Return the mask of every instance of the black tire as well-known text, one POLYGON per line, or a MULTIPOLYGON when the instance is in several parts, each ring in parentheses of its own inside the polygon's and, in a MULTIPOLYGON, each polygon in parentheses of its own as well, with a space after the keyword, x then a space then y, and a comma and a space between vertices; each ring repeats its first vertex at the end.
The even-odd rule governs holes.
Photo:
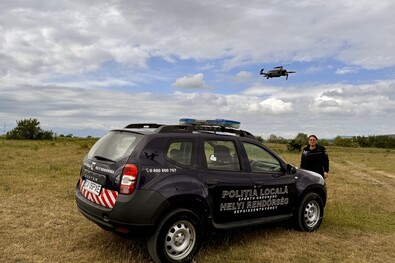
POLYGON ((322 199, 318 194, 314 193, 307 193, 303 198, 296 212, 295 217, 295 224, 297 229, 303 231, 308 232, 312 232, 318 230, 322 222, 323 217, 324 213, 324 207, 322 199))
POLYGON ((161 220, 152 236, 148 238, 147 245, 149 254, 155 262, 191 262, 193 258, 199 251, 202 245, 203 227, 200 218, 192 211, 185 209, 178 209, 169 213, 161 220))

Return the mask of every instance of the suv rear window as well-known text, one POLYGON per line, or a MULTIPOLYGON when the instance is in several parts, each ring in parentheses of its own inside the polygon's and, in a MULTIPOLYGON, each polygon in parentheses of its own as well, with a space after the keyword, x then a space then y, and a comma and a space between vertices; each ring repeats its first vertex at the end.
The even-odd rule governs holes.
POLYGON ((235 145, 233 141, 212 140, 208 140, 204 142, 204 146, 207 165, 207 168, 211 170, 219 170, 236 171, 240 171, 240 166, 238 156, 235 145))
POLYGON ((191 165, 192 157, 193 144, 192 141, 173 141, 169 146, 166 152, 166 157, 170 160, 178 164, 184 165, 188 166, 191 165))
POLYGON ((131 154, 137 144, 143 136, 142 135, 128 132, 110 131, 98 140, 88 153, 88 158, 90 159, 94 158, 99 159, 113 161, 115 162, 131 154))

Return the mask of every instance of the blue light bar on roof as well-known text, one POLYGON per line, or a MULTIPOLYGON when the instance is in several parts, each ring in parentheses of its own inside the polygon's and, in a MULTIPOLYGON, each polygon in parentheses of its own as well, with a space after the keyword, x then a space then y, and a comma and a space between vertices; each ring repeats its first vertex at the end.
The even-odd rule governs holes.
POLYGON ((181 124, 197 125, 214 126, 221 126, 230 128, 239 129, 240 125, 240 122, 236 121, 223 119, 205 120, 201 120, 189 118, 183 118, 179 120, 180 125, 181 124))

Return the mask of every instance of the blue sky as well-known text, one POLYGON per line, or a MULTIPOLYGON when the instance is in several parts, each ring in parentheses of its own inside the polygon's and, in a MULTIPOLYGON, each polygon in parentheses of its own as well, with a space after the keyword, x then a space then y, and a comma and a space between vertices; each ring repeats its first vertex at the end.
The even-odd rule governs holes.
POLYGON ((389 0, 376 3, 369 1, 288 1, 286 5, 277 1, 216 1, 92 1, 88 0, 72 1, 5 1, 0 2, 0 114, 1 134, 15 127, 17 119, 37 118, 44 129, 65 134, 101 136, 107 130, 135 122, 177 123, 179 118, 188 117, 201 119, 223 118, 241 121, 241 128, 265 138, 272 134, 292 139, 299 132, 330 138, 340 135, 395 134, 395 32, 393 28, 395 3, 389 0), (267 70, 280 65, 297 72, 287 78, 263 79, 259 74, 261 68, 267 70))

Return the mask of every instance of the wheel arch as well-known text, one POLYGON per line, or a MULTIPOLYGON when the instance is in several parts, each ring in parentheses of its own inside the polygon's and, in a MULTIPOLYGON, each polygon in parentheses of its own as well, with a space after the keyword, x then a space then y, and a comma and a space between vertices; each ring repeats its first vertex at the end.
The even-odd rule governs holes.
POLYGON ((298 205, 299 205, 305 195, 309 193, 314 193, 318 194, 321 198, 323 202, 324 207, 325 207, 327 199, 327 193, 325 185, 324 186, 320 185, 311 185, 303 190, 299 196, 298 199, 298 205))
POLYGON ((159 216, 155 217, 157 218, 155 225, 157 225, 160 221, 162 217, 168 214, 177 209, 183 208, 184 209, 189 210, 197 215, 201 219, 202 224, 207 225, 209 221, 208 219, 210 214, 208 205, 204 198, 198 195, 189 194, 187 195, 179 195, 168 198, 168 206, 160 212, 159 216))

